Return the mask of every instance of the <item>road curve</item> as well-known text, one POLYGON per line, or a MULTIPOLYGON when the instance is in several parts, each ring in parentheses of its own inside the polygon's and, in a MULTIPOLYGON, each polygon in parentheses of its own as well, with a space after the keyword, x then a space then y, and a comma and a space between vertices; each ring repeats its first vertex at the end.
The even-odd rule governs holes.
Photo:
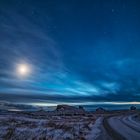
POLYGON ((129 116, 119 116, 111 117, 108 119, 108 123, 111 128, 127 140, 140 140, 140 125, 138 121, 137 123, 134 119, 133 121, 133 116, 131 115, 129 116))

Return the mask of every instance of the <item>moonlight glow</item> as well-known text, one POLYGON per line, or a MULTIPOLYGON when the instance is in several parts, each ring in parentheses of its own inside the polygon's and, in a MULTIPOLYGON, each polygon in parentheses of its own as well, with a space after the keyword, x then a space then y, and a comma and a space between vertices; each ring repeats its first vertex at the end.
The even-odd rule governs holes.
POLYGON ((29 75, 31 71, 31 67, 27 64, 23 63, 25 64, 18 64, 17 67, 17 71, 18 75, 23 77, 24 76, 28 76, 29 75))

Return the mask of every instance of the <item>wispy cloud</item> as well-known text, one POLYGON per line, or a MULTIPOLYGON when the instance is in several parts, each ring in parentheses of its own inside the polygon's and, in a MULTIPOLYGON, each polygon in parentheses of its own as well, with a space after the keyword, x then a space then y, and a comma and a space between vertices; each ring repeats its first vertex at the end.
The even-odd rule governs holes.
MULTIPOLYGON (((100 25, 101 21, 95 20, 98 23, 91 21, 91 25, 84 22, 82 17, 80 26, 79 21, 80 15, 86 15, 85 13, 81 14, 83 10, 82 8, 79 16, 77 17, 70 19, 78 13, 71 11, 75 6, 67 5, 58 3, 58 7, 50 5, 51 9, 45 7, 42 11, 42 3, 36 2, 40 5, 21 1, 17 1, 13 2, 0 5, 0 31, 0 99, 14 102, 14 101, 43 104, 47 102, 56 104, 61 102, 70 103, 74 102, 81 103, 96 102, 94 101, 103 102, 131 102, 135 101, 139 102, 140 81, 139 77, 140 73, 139 44, 139 38, 137 43, 130 43, 128 39, 126 38, 128 34, 121 29, 119 25, 113 24, 110 18, 106 20, 107 24, 100 25), (17 65, 24 62, 29 64, 32 68, 32 72, 24 79, 20 79, 17 75, 16 69, 17 65), (56 28, 51 33, 49 22, 53 26, 56 28), (102 29, 104 33, 104 28, 107 28, 108 32, 105 37, 103 34, 102 29), (85 33, 85 25, 88 25, 86 29, 89 32, 85 33), (135 49, 131 47, 135 44, 135 49), (100 27, 96 28, 97 24, 100 27), (58 28, 54 25, 57 24, 58 28)), ((139 32, 132 32, 132 33, 138 37, 139 32)), ((130 39, 137 41, 135 36, 130 39)), ((46 5, 49 7, 49 1, 46 5)), ((93 14, 89 13, 87 14, 91 15, 93 14)), ((101 16, 100 18, 105 18, 101 16)))

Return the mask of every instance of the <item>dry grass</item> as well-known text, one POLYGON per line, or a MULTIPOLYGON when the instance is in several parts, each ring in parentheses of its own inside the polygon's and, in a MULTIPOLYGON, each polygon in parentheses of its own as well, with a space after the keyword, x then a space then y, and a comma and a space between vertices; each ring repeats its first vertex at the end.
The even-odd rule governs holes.
POLYGON ((9 128, 7 129, 7 133, 3 138, 4 140, 8 140, 13 136, 15 129, 16 128, 9 128))
POLYGON ((0 129, 3 127, 7 128, 2 130, 4 132, 0 131, 0 139, 3 138, 4 140, 17 139, 28 140, 26 139, 37 140, 35 139, 42 140, 55 140, 53 139, 62 140, 85 140, 85 137, 91 129, 89 125, 95 122, 95 118, 92 116, 88 117, 84 116, 53 116, 49 118, 47 117, 44 119, 36 119, 36 116, 31 116, 23 117, 21 113, 21 116, 17 117, 16 115, 11 117, 4 117, 1 119, 0 120, 0 129))

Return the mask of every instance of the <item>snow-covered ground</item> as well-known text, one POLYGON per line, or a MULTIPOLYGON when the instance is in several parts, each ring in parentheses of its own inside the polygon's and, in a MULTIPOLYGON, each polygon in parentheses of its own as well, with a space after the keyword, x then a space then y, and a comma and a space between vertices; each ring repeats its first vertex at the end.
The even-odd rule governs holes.
POLYGON ((88 140, 96 138, 100 132, 98 128, 101 122, 101 118, 97 118, 97 122, 95 116, 48 116, 41 118, 37 118, 37 116, 33 115, 27 115, 16 113, 12 114, 10 114, 0 115, 0 140, 6 139, 9 140, 84 140, 88 140))
POLYGON ((87 140, 94 140, 99 136, 101 132, 101 128, 100 128, 102 124, 102 119, 104 118, 100 117, 99 117, 93 125, 91 125, 91 131, 86 137, 87 140))

